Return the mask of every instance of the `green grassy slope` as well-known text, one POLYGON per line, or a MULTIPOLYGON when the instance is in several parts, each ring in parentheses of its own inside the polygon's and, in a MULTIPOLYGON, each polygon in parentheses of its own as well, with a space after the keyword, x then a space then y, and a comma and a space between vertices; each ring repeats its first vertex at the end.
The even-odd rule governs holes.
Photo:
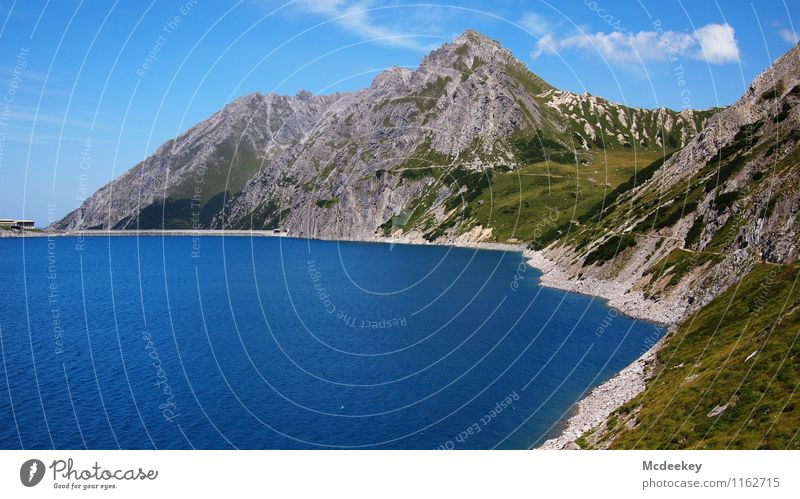
MULTIPOLYGON (((657 371, 644 392, 619 409, 609 420, 608 429, 599 442, 611 443, 610 448, 631 449, 694 448, 703 449, 745 448, 800 449, 800 413, 797 409, 800 385, 800 266, 760 264, 738 283, 688 319, 673 333, 658 354, 657 371)), ((579 442, 590 447, 591 435, 579 442)))
POLYGON ((420 230, 431 240, 441 236, 447 228, 458 227, 459 232, 464 232, 477 225, 493 228, 492 239, 496 241, 523 241, 534 247, 541 247, 572 230, 570 225, 587 216, 615 189, 625 185, 629 188, 634 185, 632 178, 655 162, 659 163, 665 153, 656 151, 600 150, 589 153, 580 164, 569 164, 552 161, 539 161, 514 169, 496 169, 483 172, 467 171, 462 168, 438 166, 445 161, 424 161, 408 162, 397 170, 405 179, 414 180, 429 178, 435 180, 428 188, 426 193, 409 206, 404 214, 386 222, 383 227, 385 236, 400 228, 420 230), (446 220, 435 222, 430 210, 437 197, 437 191, 446 186, 452 193, 445 204, 450 213, 446 220))

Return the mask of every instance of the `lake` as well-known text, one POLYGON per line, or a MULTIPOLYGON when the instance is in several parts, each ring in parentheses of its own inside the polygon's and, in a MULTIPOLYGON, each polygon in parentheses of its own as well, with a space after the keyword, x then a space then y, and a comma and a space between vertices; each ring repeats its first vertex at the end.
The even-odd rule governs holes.
POLYGON ((621 315, 598 299, 539 286, 539 272, 525 265, 521 253, 435 246, 317 241, 275 237, 116 237, 0 239, 0 293, 3 305, 0 309, 0 448, 113 449, 341 448, 456 449, 523 449, 540 443, 556 432, 577 400, 637 358, 665 333, 660 326, 621 315))

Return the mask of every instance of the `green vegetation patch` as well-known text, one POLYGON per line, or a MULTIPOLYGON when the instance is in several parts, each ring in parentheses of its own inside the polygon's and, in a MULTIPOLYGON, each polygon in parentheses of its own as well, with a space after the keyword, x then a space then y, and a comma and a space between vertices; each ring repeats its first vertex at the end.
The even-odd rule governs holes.
POLYGON ((667 449, 800 449, 800 406, 796 389, 800 382, 800 371, 797 367, 800 351, 798 336, 800 329, 800 286, 796 286, 799 269, 795 266, 759 264, 737 284, 689 318, 670 336, 658 354, 658 368, 643 392, 617 412, 621 417, 638 408, 636 427, 629 430, 624 427, 611 436, 612 448, 667 449))
POLYGON ((329 208, 333 206, 338 203, 339 199, 338 197, 333 197, 335 198, 325 199, 319 199, 315 201, 316 206, 324 209, 329 208))
POLYGON ((270 230, 280 228, 283 221, 290 213, 290 208, 281 209, 275 201, 269 200, 255 208, 252 212, 238 220, 234 224, 234 229, 239 229, 270 230))
POLYGON ((622 235, 613 235, 606 240, 586 256, 584 265, 602 264, 611 259, 628 248, 636 245, 636 239, 630 234, 624 234, 622 235))
POLYGON ((716 175, 712 176, 705 184, 705 192, 710 192, 718 186, 721 186, 744 166, 749 158, 744 155, 757 143, 756 135, 764 124, 763 119, 753 123, 744 125, 734 137, 732 143, 720 149, 719 154, 708 161, 703 171, 716 171, 716 175))
POLYGON ((575 159, 574 154, 558 141, 545 137, 539 129, 530 134, 517 131, 511 138, 511 144, 514 149, 517 159, 524 164, 528 164, 546 161, 551 161, 568 164, 574 163, 575 159))
POLYGON ((668 203, 660 206, 654 210, 643 220, 636 226, 635 231, 640 232, 645 232, 649 230, 659 230, 663 228, 672 226, 685 216, 691 214, 697 209, 702 192, 698 187, 688 192, 681 192, 668 203))
POLYGON ((419 180, 425 178, 437 178, 441 176, 447 166, 453 163, 454 159, 448 155, 439 152, 433 149, 429 137, 426 141, 419 145, 411 155, 391 170, 398 173, 402 179, 415 180, 419 180))
POLYGON ((480 67, 486 63, 484 61, 478 57, 475 57, 472 62, 472 67, 468 66, 462 57, 464 54, 459 52, 458 48, 455 52, 460 55, 456 60, 453 65, 454 69, 455 69, 461 73, 461 81, 465 81, 480 67))
POLYGON ((698 242, 703 231, 705 227, 705 222, 703 216, 697 216, 694 221, 687 234, 685 238, 684 245, 688 248, 692 246, 698 242))
POLYGON ((717 213, 721 213, 732 206, 742 195, 737 191, 731 191, 729 192, 723 193, 716 196, 714 200, 714 207, 717 213))
POLYGON ((138 217, 127 217, 114 226, 113 229, 132 229, 151 230, 174 229, 188 229, 192 228, 192 212, 193 214, 192 201, 189 199, 167 199, 157 201, 140 210, 138 217))
POLYGON ((424 113, 433 109, 441 96, 444 95, 447 84, 453 79, 449 76, 443 77, 439 77, 434 81, 428 82, 424 88, 417 92, 409 96, 396 99, 393 102, 397 103, 410 102, 416 105, 419 110, 424 113))
POLYGON ((653 280, 657 280, 666 275, 670 275, 671 277, 667 285, 672 286, 679 283, 690 271, 701 267, 708 263, 715 264, 721 262, 724 258, 721 254, 709 252, 694 252, 681 249, 675 249, 645 272, 645 275, 653 275, 653 280))
POLYGON ((533 73, 521 64, 510 64, 506 66, 506 73, 518 82, 531 95, 538 95, 548 90, 555 89, 551 85, 533 73))
POLYGON ((633 175, 627 180, 623 182, 615 188, 598 203, 589 210, 581 218, 581 222, 586 222, 595 218, 601 218, 605 208, 614 204, 621 195, 643 184, 653 176, 673 154, 673 151, 657 159, 643 168, 634 170, 633 175))
MULTIPOLYGON (((642 161, 649 163, 662 153, 638 153, 619 151, 604 151, 593 155, 593 162, 583 165, 569 165, 550 162, 535 163, 509 172, 494 172, 490 188, 485 188, 477 198, 469 203, 472 217, 476 223, 493 228, 493 238, 498 241, 505 241, 512 238, 528 242, 530 248, 539 249, 555 240, 579 229, 587 211, 600 204, 611 190, 630 179, 642 161)), ((596 235, 586 234, 587 239, 596 240, 596 235)))
POLYGON ((468 170, 464 168, 456 168, 447 172, 442 179, 444 183, 449 184, 453 193, 458 193, 461 188, 465 188, 465 192, 459 194, 455 194, 446 200, 445 204, 446 210, 451 210, 461 205, 469 204, 481 195, 483 191, 491 186, 493 174, 491 170, 482 171, 468 170))
MULTIPOLYGON (((192 175, 188 175, 178 187, 170 189, 168 196, 173 199, 190 199, 197 196, 202 205, 222 192, 238 193, 252 176, 263 166, 263 159, 245 147, 238 147, 234 139, 229 139, 218 146, 213 156, 206 161, 205 168, 196 170, 192 175)), ((180 169, 183 165, 171 166, 172 171, 180 169)))
POLYGON ((640 183, 629 180, 635 173, 639 179, 648 178, 664 158, 663 152, 604 151, 593 154, 592 163, 582 165, 541 162, 510 170, 494 169, 480 171, 450 166, 454 159, 430 150, 430 143, 421 144, 407 160, 391 169, 404 180, 415 181, 430 178, 437 181, 427 187, 422 195, 406 207, 402 216, 396 215, 385 221, 379 230, 387 235, 400 228, 406 231, 417 229, 430 238, 442 235, 446 229, 458 226, 457 232, 463 232, 477 225, 492 228, 492 239, 496 241, 518 240, 527 242, 530 247, 538 249, 578 228, 587 211, 600 205, 609 192, 625 182, 631 187, 640 183), (453 211, 448 219, 437 223, 431 215, 431 209, 437 197, 437 193, 444 185, 452 192, 443 204, 447 212, 453 211), (637 167, 643 163, 649 165, 645 170, 637 167), (465 186, 465 192, 458 192, 465 186))

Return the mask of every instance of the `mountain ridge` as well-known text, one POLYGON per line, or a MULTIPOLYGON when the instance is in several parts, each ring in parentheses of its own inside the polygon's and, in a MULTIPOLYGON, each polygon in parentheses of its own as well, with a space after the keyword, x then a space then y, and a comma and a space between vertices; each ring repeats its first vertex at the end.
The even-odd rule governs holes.
MULTIPOLYGON (((370 86, 355 92, 316 96, 304 91, 293 97, 259 93, 242 96, 158 149, 155 153, 104 187, 52 227, 57 229, 248 228, 281 228, 297 234, 315 237, 374 237, 389 220, 411 209, 410 204, 429 189, 422 180, 400 179, 410 164, 472 171, 513 167, 538 159, 572 162, 596 149, 640 149, 683 146, 713 111, 645 110, 618 105, 594 96, 573 94, 557 90, 532 72, 497 42, 471 30, 425 56, 417 69, 391 68, 376 76, 370 86), (370 213, 350 231, 331 212, 314 210, 306 214, 303 206, 333 206, 341 200, 348 208, 370 213), (360 182, 371 175, 381 175, 380 186, 360 182), (381 206, 368 207, 370 196, 386 198, 381 206)), ((405 231, 427 232, 445 222, 444 213, 437 205, 438 219, 426 221, 427 226, 404 227, 405 231)), ((441 185, 440 202, 456 194, 441 185)))
MULTIPOLYGON (((734 267, 745 273, 757 262, 788 263, 796 260, 800 246, 792 215, 799 209, 793 192, 800 192, 800 178, 793 169, 800 135, 796 109, 800 101, 800 46, 795 46, 755 79, 740 100, 709 119, 705 128, 685 147, 666 160, 638 185, 613 199, 609 198, 568 237, 543 252, 542 257, 554 261, 565 274, 593 281, 630 282, 631 300, 639 300, 655 309, 665 307, 672 309, 674 317, 665 322, 676 322, 706 304, 740 277, 736 271, 719 271, 720 277, 713 278, 698 268, 734 267), (674 250, 701 257, 690 268, 670 269, 678 257, 674 250), (611 249, 609 255, 598 255, 604 244, 611 249)), ((626 299, 615 291, 608 293, 613 302, 626 299)))

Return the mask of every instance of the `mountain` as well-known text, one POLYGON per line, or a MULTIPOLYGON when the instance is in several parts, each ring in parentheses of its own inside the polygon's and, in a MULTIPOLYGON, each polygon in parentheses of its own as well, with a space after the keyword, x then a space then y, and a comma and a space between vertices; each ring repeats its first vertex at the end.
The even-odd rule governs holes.
POLYGON ((674 324, 648 364, 645 389, 578 440, 580 447, 645 448, 799 448, 800 413, 795 402, 800 375, 798 370, 800 314, 798 214, 800 210, 800 110, 800 46, 795 46, 753 81, 740 101, 712 116, 702 131, 681 150, 639 172, 638 177, 621 184, 592 209, 588 209, 568 233, 534 256, 548 271, 542 281, 610 298, 610 303, 634 314, 674 324))
MULTIPOLYGON (((499 220, 485 212, 480 194, 496 180, 529 166, 573 170, 576 164, 588 170, 609 153, 624 166, 601 186, 614 186, 634 172, 633 156, 683 147, 700 129, 712 111, 645 110, 627 107, 590 95, 559 91, 531 72, 498 43, 475 31, 469 31, 426 56, 417 69, 392 68, 378 75, 370 87, 353 93, 315 96, 303 91, 294 97, 254 94, 241 97, 178 137, 162 145, 154 154, 104 187, 52 227, 57 229, 218 228, 284 229, 295 235, 331 238, 370 238, 381 236, 440 238, 526 239, 527 233, 509 234, 502 213, 499 220)), ((572 199, 588 206, 594 198, 574 193, 572 199)))

